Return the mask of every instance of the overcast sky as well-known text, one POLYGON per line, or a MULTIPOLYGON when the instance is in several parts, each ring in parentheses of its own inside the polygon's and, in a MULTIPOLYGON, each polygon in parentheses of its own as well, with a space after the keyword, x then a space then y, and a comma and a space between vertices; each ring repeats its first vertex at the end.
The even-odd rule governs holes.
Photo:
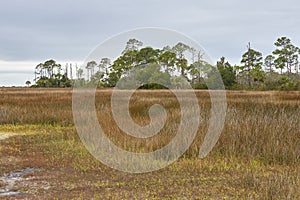
POLYGON ((61 62, 82 62, 93 48, 108 38, 121 32, 140 27, 158 27, 176 30, 194 39, 205 48, 214 61, 224 55, 232 64, 238 64, 242 54, 246 49, 247 42, 251 42, 253 48, 259 50, 266 56, 274 50, 273 42, 280 36, 289 36, 294 44, 300 46, 300 2, 296 0, 287 0, 283 1, 275 0, 228 0, 224 1, 218 0, 189 0, 185 1, 173 0, 122 0, 116 1, 110 0, 67 0, 63 1, 53 0, 49 1, 43 0, 0 0, 0 85, 23 85, 27 79, 32 79, 33 69, 39 63, 51 58, 61 62))

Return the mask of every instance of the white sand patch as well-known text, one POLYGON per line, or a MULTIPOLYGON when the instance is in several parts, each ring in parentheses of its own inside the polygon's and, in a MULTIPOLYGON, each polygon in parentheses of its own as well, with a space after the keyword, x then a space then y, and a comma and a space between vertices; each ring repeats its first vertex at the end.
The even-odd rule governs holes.
POLYGON ((15 135, 18 135, 15 133, 1 133, 0 131, 0 141, 3 140, 7 139, 15 135))

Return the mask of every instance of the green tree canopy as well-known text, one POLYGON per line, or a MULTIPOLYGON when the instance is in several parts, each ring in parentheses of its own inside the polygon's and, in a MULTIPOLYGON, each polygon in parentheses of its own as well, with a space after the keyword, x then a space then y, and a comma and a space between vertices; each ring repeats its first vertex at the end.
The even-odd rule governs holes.
POLYGON ((263 56, 262 58, 262 53, 251 48, 249 43, 248 49, 242 56, 242 61, 241 59, 242 66, 240 66, 241 73, 246 75, 247 81, 249 87, 252 86, 253 82, 253 79, 257 78, 253 76, 256 74, 251 72, 254 70, 259 71, 257 70, 262 70, 262 66, 263 62, 262 63, 263 56))

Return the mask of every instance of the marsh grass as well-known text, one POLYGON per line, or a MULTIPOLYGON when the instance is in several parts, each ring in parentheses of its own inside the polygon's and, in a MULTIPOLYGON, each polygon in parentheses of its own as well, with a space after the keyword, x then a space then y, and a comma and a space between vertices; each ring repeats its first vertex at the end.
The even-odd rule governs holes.
MULTIPOLYGON (((299 199, 300 173, 299 164, 280 165, 266 164, 259 160, 236 157, 219 156, 210 156, 204 159, 183 158, 168 167, 155 172, 143 174, 128 174, 111 169, 97 161, 83 146, 73 127, 67 127, 36 125, 18 125, 18 130, 26 130, 27 135, 18 135, 1 142, 1 149, 0 170, 1 174, 30 167, 38 168, 40 171, 31 176, 35 177, 25 184, 20 183, 15 186, 16 190, 22 189, 29 194, 22 198, 38 199, 43 198, 51 199, 55 198, 60 199, 132 199, 147 199, 163 198, 167 199, 180 198, 196 198, 200 199, 207 198, 219 199, 223 198, 238 199, 299 199), (47 185, 47 189, 43 189, 43 185, 47 185)), ((13 125, 4 127, 0 126, 1 131, 8 130, 15 130, 13 125)))
MULTIPOLYGON (((0 89, 0 133, 19 133, 6 140, 0 141, 0 174, 31 167, 42 169, 27 186, 20 183, 17 187, 29 192, 28 198, 89 199, 132 199, 173 198, 254 199, 299 199, 300 177, 300 134, 299 130, 300 92, 253 92, 233 91, 227 92, 228 108, 224 129, 217 144, 206 159, 198 159, 199 149, 207 130, 210 116, 210 100, 208 91, 196 91, 201 111, 201 123, 197 134, 191 146, 179 161, 164 169, 151 173, 136 175, 127 174, 113 170, 103 165, 90 155, 81 143, 73 123, 72 112, 72 91, 68 89, 0 89), (50 189, 46 190, 41 187, 35 187, 34 184, 49 185, 50 189)), ((125 134, 117 126, 112 117, 110 104, 111 90, 98 90, 96 97, 96 105, 99 122, 107 135, 115 144, 127 150, 135 152, 149 152, 160 148, 170 142, 175 135, 178 128, 178 123, 181 117, 178 102, 173 94, 166 90, 150 91, 137 91, 130 100, 130 112, 134 121, 141 125, 147 125, 150 121, 148 114, 149 107, 156 103, 163 104, 167 111, 167 124, 158 135, 147 139, 134 138, 125 134)))

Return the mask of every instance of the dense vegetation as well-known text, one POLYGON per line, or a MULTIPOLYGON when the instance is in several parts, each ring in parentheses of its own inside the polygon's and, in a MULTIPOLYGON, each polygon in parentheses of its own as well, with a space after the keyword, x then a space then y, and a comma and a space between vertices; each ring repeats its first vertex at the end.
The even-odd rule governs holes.
MULTIPOLYGON (((155 49, 151 47, 143 47, 143 43, 135 39, 130 39, 121 55, 113 61, 109 58, 101 58, 98 63, 92 60, 86 63, 85 69, 76 68, 76 78, 83 84, 96 85, 99 87, 115 87, 117 82, 128 75, 131 70, 139 68, 138 77, 141 83, 148 82, 149 84, 145 85, 141 85, 141 88, 163 88, 163 85, 173 85, 180 89, 183 84, 180 77, 184 77, 191 85, 194 89, 207 89, 207 83, 216 82, 216 68, 220 73, 226 89, 247 89, 270 90, 296 90, 300 89, 299 57, 300 53, 300 48, 293 45, 290 39, 286 37, 281 37, 274 43, 275 49, 270 56, 263 57, 262 53, 252 48, 249 43, 248 48, 242 56, 240 65, 232 65, 222 57, 214 67, 204 60, 202 52, 180 42, 173 47, 167 46, 160 49, 155 49)), ((34 87, 71 87, 75 80, 72 76, 72 65, 68 66, 62 71, 61 65, 52 60, 49 60, 36 66, 35 75, 36 73, 35 83, 34 87)))
MULTIPOLYGON (((35 87, 70 87, 72 86, 72 82, 68 77, 68 68, 66 67, 64 72, 62 69, 61 65, 57 64, 55 60, 49 60, 45 62, 38 64, 35 69, 35 85, 32 86, 35 87)), ((31 84, 27 80, 26 85, 27 85, 31 84)))

